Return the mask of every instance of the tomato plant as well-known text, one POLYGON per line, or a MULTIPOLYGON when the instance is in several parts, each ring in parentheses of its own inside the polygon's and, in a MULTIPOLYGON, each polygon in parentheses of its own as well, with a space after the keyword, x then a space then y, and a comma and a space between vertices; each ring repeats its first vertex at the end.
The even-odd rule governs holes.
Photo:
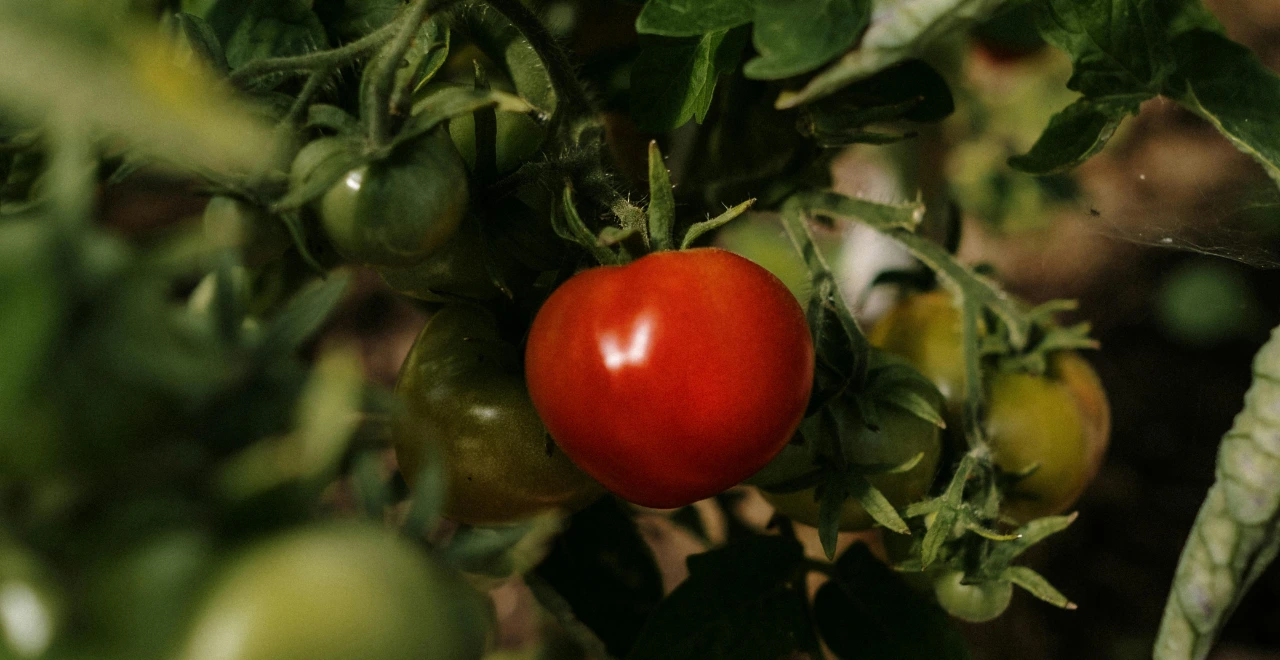
MULTIPOLYGON (((989 406, 985 415, 985 428, 996 465, 1010 476, 1009 498, 1004 505, 1004 512, 1022 522, 1063 512, 1073 504, 1100 468, 1109 440, 1110 426, 1109 408, 1103 386, 1088 362, 1072 351, 1059 351, 1049 355, 1046 374, 1039 375, 1012 371, 991 372, 986 385, 989 406)), ((910 296, 889 311, 869 332, 869 341, 912 362, 946 396, 953 428, 958 428, 965 391, 962 331, 960 313, 946 293, 938 291, 910 296)))
POLYGON ((501 340, 494 319, 480 308, 454 304, 437 312, 419 336, 403 366, 396 388, 406 405, 405 413, 394 427, 393 435, 400 467, 412 481, 435 454, 443 459, 448 476, 449 492, 444 514, 456 520, 473 524, 489 524, 516 521, 547 509, 563 508, 571 511, 586 505, 600 495, 599 486, 585 474, 549 438, 526 391, 515 347, 501 340))
POLYGON ((741 257, 716 249, 652 254, 626 266, 597 268, 580 274, 559 287, 540 309, 530 330, 526 359, 530 396, 556 442, 575 461, 610 490, 637 504, 661 508, 681 506, 725 490, 763 467, 790 440, 806 407, 813 376, 813 348, 801 310, 785 286, 770 273, 741 257))
POLYGON ((0 4, 0 381, 0 657, 123 660, 536 657, 647 660, 969 658, 1024 627, 1048 657, 1103 657, 1155 636, 1157 660, 1203 659, 1277 549, 1280 339, 1264 345, 1176 573, 1160 631, 1122 629, 1120 611, 1158 612, 1160 603, 1135 596, 1173 553, 1156 550, 1184 492, 1200 492, 1199 434, 1226 422, 1245 344, 1275 306, 1243 268, 1278 264, 1267 221, 1280 173, 1280 75, 1229 34, 1256 42, 1273 31, 1259 0, 1232 3, 1225 26, 1198 0, 442 0, 55 0, 0 4), (1150 243, 1233 259, 1231 301, 1205 305, 1207 287, 1151 287, 1180 256, 1141 251, 1150 243), (1123 447, 1081 519, 1106 509, 1104 524, 1077 525, 1068 512, 1103 465, 1112 425, 1109 397, 1091 363, 1096 319, 1123 447), (1170 356, 1142 319, 1192 318, 1217 353, 1170 356), (1010 606, 1014 586, 1081 619, 1015 616, 967 639, 950 619, 989 622, 1010 606), (839 541, 840 530, 882 530, 887 559, 839 541), (1152 464, 1162 473, 1154 489, 1128 483, 1152 464), (1149 392, 1170 392, 1159 419, 1143 406, 1149 392), (1108 575, 1124 575, 1134 589, 1100 589, 1108 575), (892 300, 889 287, 933 291, 892 300), (773 511, 742 495, 759 488, 773 511))

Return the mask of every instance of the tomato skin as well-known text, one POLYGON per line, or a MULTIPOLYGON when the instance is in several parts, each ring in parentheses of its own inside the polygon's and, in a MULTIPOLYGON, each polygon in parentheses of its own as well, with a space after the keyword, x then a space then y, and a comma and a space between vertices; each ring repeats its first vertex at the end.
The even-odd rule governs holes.
POLYGON ((486 267, 485 258, 494 259, 500 270, 510 270, 511 259, 502 254, 486 254, 484 241, 476 222, 470 218, 463 221, 456 234, 436 251, 417 264, 405 267, 381 267, 376 270, 391 288, 404 295, 432 302, 446 302, 455 296, 480 301, 492 300, 500 295, 501 291, 494 283, 486 267))
MULTIPOLYGON (((470 203, 465 165, 445 130, 437 129, 397 147, 387 158, 354 168, 332 186, 315 204, 325 231, 338 253, 350 261, 373 266, 408 266, 419 262, 446 243, 456 232, 470 203)), ((299 176, 305 176, 307 163, 319 163, 327 150, 350 148, 343 138, 321 138, 303 148, 294 163, 299 176)))
POLYGON ((1006 610, 1012 598, 1012 583, 1005 581, 1000 581, 982 584, 961 584, 964 577, 963 572, 951 570, 942 573, 934 579, 934 592, 940 605, 951 615, 966 621, 977 623, 993 620, 1006 610))
MULTIPOLYGON (((910 296, 897 304, 868 331, 867 336, 871 344, 907 360, 937 387, 946 401, 949 412, 959 416, 963 407, 965 377, 961 317, 950 296, 941 290, 910 296)), ((949 423, 950 427, 957 428, 963 427, 949 423)))
POLYGON ((487 641, 490 613, 483 597, 464 583, 460 577, 406 541, 380 529, 362 525, 330 523, 290 532, 257 544, 232 561, 204 601, 182 652, 176 656, 182 660, 347 660, 353 658, 378 658, 382 660, 462 660, 482 657, 487 641))
POLYGON ((749 260, 717 248, 654 253, 627 265, 595 268, 579 273, 553 292, 536 316, 527 341, 526 366, 530 394, 543 422, 567 455, 610 490, 635 504, 658 508, 674 508, 714 495, 750 476, 771 460, 789 442, 805 411, 813 379, 814 351, 802 309, 781 281, 749 260))
MULTIPOLYGON (((896 406, 878 405, 877 410, 881 432, 875 435, 863 434, 859 442, 850 445, 852 452, 848 457, 851 462, 865 464, 900 465, 923 453, 921 461, 908 472, 871 475, 867 479, 898 509, 925 498, 936 475, 941 451, 941 432, 937 426, 896 406)), ((762 490, 764 497, 780 513, 797 522, 818 528, 820 504, 813 488, 790 493, 773 493, 762 490)), ((873 528, 875 521, 856 499, 851 498, 844 503, 839 524, 840 531, 860 531, 873 528)), ((863 421, 851 405, 850 410, 837 416, 839 424, 862 425, 863 421)))
MULTIPOLYGON (((1044 376, 1020 373, 988 373, 985 383, 988 395, 985 428, 996 464, 1006 473, 1019 474, 1038 464, 1034 473, 1012 485, 1001 510, 1019 522, 1064 512, 1075 502, 1099 470, 1109 441, 1110 413, 1103 385, 1088 362, 1073 351, 1058 351, 1048 356, 1048 370, 1044 376)), ((964 389, 963 343, 960 313, 946 292, 938 291, 908 297, 878 322, 867 335, 871 343, 908 360, 936 384, 947 400, 947 420, 950 428, 962 428, 964 389)))
POLYGON ((472 525, 511 523, 554 508, 573 512, 596 500, 604 491, 561 451, 556 451, 535 411, 520 373, 516 348, 500 339, 494 317, 480 307, 456 303, 437 311, 420 334, 403 365, 395 390, 405 404, 405 414, 397 417, 393 425, 393 439, 401 471, 411 484, 435 451, 444 459, 449 486, 444 514, 451 519, 472 525))

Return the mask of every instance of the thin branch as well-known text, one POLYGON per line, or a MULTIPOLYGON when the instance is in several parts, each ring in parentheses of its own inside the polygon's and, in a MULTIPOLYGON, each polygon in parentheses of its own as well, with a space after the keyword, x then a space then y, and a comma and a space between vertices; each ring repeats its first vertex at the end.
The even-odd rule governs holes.
POLYGON ((378 47, 394 36, 399 25, 400 20, 394 20, 356 41, 337 48, 299 56, 272 58, 253 61, 241 67, 230 74, 229 78, 234 84, 241 86, 260 77, 275 74, 300 74, 330 68, 335 68, 361 55, 378 47))

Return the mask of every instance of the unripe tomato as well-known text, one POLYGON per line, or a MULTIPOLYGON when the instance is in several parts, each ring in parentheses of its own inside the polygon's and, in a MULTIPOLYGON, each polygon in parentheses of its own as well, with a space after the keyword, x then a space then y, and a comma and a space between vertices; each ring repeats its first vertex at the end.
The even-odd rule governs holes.
POLYGON ((475 220, 469 219, 463 221, 456 234, 439 249, 417 264, 406 267, 383 267, 376 269, 391 288, 407 296, 434 302, 447 302, 452 297, 461 297, 481 301, 491 300, 502 293, 494 283, 485 263, 486 258, 493 259, 501 271, 508 271, 514 266, 508 256, 495 250, 486 255, 486 245, 475 220))
POLYGON ((964 572, 951 570, 939 574, 934 581, 934 593, 940 605, 951 615, 966 621, 977 623, 989 621, 997 617, 1007 609, 1012 597, 1012 584, 1007 581, 998 581, 979 584, 963 584, 964 572))
MULTIPOLYGON (((923 499, 927 494, 936 474, 941 450, 941 433, 937 426, 896 406, 882 404, 877 406, 880 433, 858 432, 865 423, 853 405, 837 416, 837 424, 851 426, 850 433, 859 433, 859 442, 849 444, 848 461, 857 464, 900 465, 923 453, 921 461, 907 472, 870 475, 868 480, 898 509, 923 499)), ((797 522, 818 528, 820 504, 813 488, 790 493, 774 493, 762 491, 765 498, 780 513, 797 522)), ((840 531, 859 531, 872 528, 875 521, 856 499, 850 498, 843 505, 839 526, 840 531)))
MULTIPOLYGON (((537 153, 545 136, 545 130, 528 115, 498 111, 496 115, 496 147, 495 158, 497 173, 500 175, 512 173, 537 153)), ((449 130, 451 137, 469 168, 474 170, 476 162, 476 137, 474 115, 465 114, 450 119, 449 130)))
POLYGON ((202 604, 179 658, 186 660, 348 660, 359 658, 386 660, 462 660, 481 657, 485 649, 491 617, 483 597, 464 583, 458 576, 408 542, 376 528, 347 524, 329 524, 291 532, 258 544, 230 563, 202 604))
MULTIPOLYGON (((959 415, 963 407, 965 378, 961 316, 950 295, 942 290, 910 296, 900 302, 872 326, 867 335, 871 344, 907 360, 937 387, 943 396, 951 413, 959 415)), ((950 423, 951 428, 963 428, 950 423)))
MULTIPOLYGON (((1105 392, 1093 368, 1075 352, 1061 351, 1049 355, 1048 371, 1043 375, 1004 372, 988 373, 985 382, 988 398, 985 427, 996 464, 1006 473, 1021 474, 1036 465, 1035 471, 1009 488, 1002 511, 1021 522, 1062 512, 1072 505, 1099 470, 1109 439, 1110 415, 1105 392)), ((948 401, 948 426, 961 429, 964 392, 963 342, 960 313, 946 293, 937 291, 908 297, 878 322, 867 335, 872 344, 905 358, 935 383, 948 401)))
POLYGON ((516 348, 500 338, 494 317, 479 307, 457 304, 439 310, 419 335, 402 367, 396 389, 406 408, 393 425, 393 438, 402 474, 412 482, 435 450, 445 462, 449 486, 445 516, 469 524, 496 524, 520 520, 550 509, 577 510, 601 496, 602 489, 551 443, 526 390, 516 348))
POLYGON ((678 507, 715 494, 749 477, 771 460, 789 442, 805 411, 813 379, 814 350, 802 309, 781 281, 749 260, 717 248, 655 253, 624 266, 599 267, 579 273, 553 292, 536 316, 527 341, 526 366, 530 395, 545 425, 567 455, 609 489, 633 503, 660 508, 678 507))
POLYGON ((250 267, 261 266, 281 256, 292 244, 292 239, 287 229, 279 219, 273 217, 265 210, 241 199, 221 195, 211 198, 203 215, 203 226, 206 237, 216 245, 240 249, 244 264, 250 267))
MULTIPOLYGON (((469 199, 467 174, 461 157, 444 129, 437 129, 398 146, 387 158, 352 169, 314 203, 325 231, 337 251, 348 260, 373 266, 407 266, 417 263, 445 244, 455 233, 467 210, 469 199)), ((335 150, 351 149, 349 140, 334 137, 316 140, 304 147, 295 160, 293 168, 294 181, 301 180, 335 150)))

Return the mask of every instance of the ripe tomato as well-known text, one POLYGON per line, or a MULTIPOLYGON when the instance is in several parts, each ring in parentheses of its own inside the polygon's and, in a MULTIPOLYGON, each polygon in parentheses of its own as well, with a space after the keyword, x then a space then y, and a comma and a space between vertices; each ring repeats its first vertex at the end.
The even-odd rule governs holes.
POLYGON ((770 273, 746 259, 723 250, 708 248, 648 255, 628 265, 595 268, 576 275, 552 293, 535 318, 528 339, 526 366, 530 394, 541 418, 557 442, 574 461, 612 491, 634 503, 657 508, 678 507, 723 491, 759 470, 787 444, 804 414, 812 384, 815 354, 802 310, 785 285, 770 273))
POLYGON ((449 486, 445 516, 469 524, 495 524, 516 521, 550 509, 577 510, 599 497, 603 490, 551 443, 525 388, 516 347, 500 339, 494 317, 479 307, 457 304, 438 310, 420 334, 402 367, 396 389, 406 408, 393 425, 393 439, 402 474, 412 483, 435 449, 445 462, 449 486))
POLYGON ((1012 584, 1007 581, 998 581, 979 584, 963 584, 964 573, 960 571, 951 570, 939 573, 934 582, 934 593, 940 605, 951 615, 966 621, 977 623, 989 621, 997 617, 1007 609, 1012 596, 1012 584))
MULTIPOLYGON (((995 462, 1004 472, 1020 475, 1036 465, 1035 472, 1011 485, 1002 510, 1019 522, 1063 512, 1072 505, 1099 470, 1109 438, 1110 416, 1104 389, 1092 367, 1075 352, 1063 351, 1050 354, 1048 371, 1043 375, 1016 373, 988 373, 986 380, 988 400, 985 427, 995 462)), ((948 427, 960 429, 964 392, 963 346, 960 314, 946 293, 938 291, 907 298, 876 324, 868 334, 871 343, 907 359, 936 384, 948 401, 948 427)))
POLYGON ((191 632, 178 656, 182 660, 349 660, 357 657, 384 660, 459 660, 483 656, 492 614, 483 597, 464 583, 460 577, 406 541, 377 528, 347 524, 330 524, 302 529, 259 543, 231 561, 201 606, 191 632))
MULTIPOLYGON (((408 266, 419 262, 446 243, 455 233, 466 212, 469 200, 468 183, 464 163, 445 130, 437 129, 398 146, 388 158, 352 169, 328 190, 315 204, 326 233, 337 251, 348 260, 372 266, 408 266)), ((343 137, 317 139, 302 149, 293 165, 295 181, 302 180, 334 150, 351 149, 350 142, 343 137)))
MULTIPOLYGON (((921 461, 908 472, 871 475, 868 480, 898 509, 925 498, 936 474, 941 450, 941 432, 937 426, 896 406, 877 403, 879 433, 867 433, 862 430, 865 425, 855 406, 848 406, 837 414, 837 424, 851 426, 849 432, 859 434, 859 441, 848 445, 851 451, 847 458, 855 464, 900 465, 923 453, 921 461)), ((820 505, 813 488, 790 493, 774 493, 762 491, 765 498, 780 513, 797 522, 818 527, 820 505)), ((844 503, 839 525, 840 531, 858 531, 870 529, 875 522, 858 501, 851 498, 844 503)))

